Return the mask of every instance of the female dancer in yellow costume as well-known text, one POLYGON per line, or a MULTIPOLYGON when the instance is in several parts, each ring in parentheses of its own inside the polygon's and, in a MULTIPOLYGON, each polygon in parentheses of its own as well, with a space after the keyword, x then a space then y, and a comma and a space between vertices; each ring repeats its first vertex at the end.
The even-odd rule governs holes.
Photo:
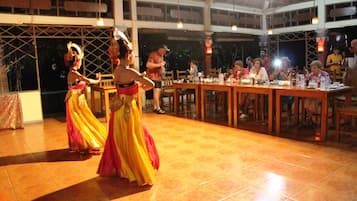
POLYGON ((68 91, 66 97, 66 111, 67 131, 70 151, 74 151, 82 153, 99 153, 104 144, 107 134, 106 129, 102 123, 98 121, 89 108, 84 94, 83 93, 87 84, 96 84, 101 80, 96 80, 90 79, 80 74, 77 70, 80 69, 83 56, 83 52, 77 44, 70 42, 67 44, 68 52, 65 56, 65 61, 70 67, 67 77, 68 87, 68 91))
POLYGON ((120 51, 120 63, 116 68, 114 72, 114 80, 117 86, 117 94, 111 102, 111 107, 112 111, 109 124, 109 132, 97 173, 103 176, 119 176, 123 178, 127 178, 130 182, 136 181, 138 185, 152 185, 155 181, 155 171, 159 166, 159 157, 153 139, 141 122, 141 114, 136 101, 139 85, 145 90, 153 89, 154 84, 151 80, 145 77, 145 74, 141 74, 128 66, 132 63, 134 57, 132 53, 131 44, 122 32, 122 35, 119 41, 120 51))

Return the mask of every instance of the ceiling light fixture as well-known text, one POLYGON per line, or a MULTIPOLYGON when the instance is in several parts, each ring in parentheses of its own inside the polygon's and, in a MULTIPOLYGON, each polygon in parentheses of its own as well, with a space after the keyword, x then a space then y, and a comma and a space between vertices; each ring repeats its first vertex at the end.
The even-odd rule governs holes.
POLYGON ((272 19, 274 14, 271 14, 269 17, 269 27, 270 27, 267 31, 268 35, 272 35, 273 33, 272 26, 273 28, 272 19))
POLYGON ((98 17, 96 23, 97 21, 97 26, 104 26, 104 21, 102 17, 101 16, 101 0, 99 0, 98 3, 98 17))
POLYGON ((236 31, 238 28, 238 27, 235 21, 236 20, 235 15, 235 0, 232 0, 233 10, 233 19, 234 17, 233 21, 235 22, 231 23, 233 25, 231 27, 232 31, 236 31))
POLYGON ((311 21, 312 23, 312 24, 316 25, 314 24, 318 24, 318 19, 315 9, 316 3, 315 5, 315 0, 314 0, 314 5, 313 3, 314 6, 313 7, 314 13, 313 11, 314 15, 314 16, 311 21))
POLYGON ((312 18, 312 24, 318 24, 318 16, 317 18, 316 16, 312 18))
POLYGON ((182 29, 183 27, 183 20, 182 22, 180 15, 181 17, 180 13, 181 15, 180 10, 180 1, 178 0, 177 3, 177 13, 178 11, 177 16, 177 21, 176 25, 178 29, 182 29))
POLYGON ((176 25, 177 25, 178 30, 179 29, 182 29, 183 27, 183 22, 180 20, 178 20, 176 25))

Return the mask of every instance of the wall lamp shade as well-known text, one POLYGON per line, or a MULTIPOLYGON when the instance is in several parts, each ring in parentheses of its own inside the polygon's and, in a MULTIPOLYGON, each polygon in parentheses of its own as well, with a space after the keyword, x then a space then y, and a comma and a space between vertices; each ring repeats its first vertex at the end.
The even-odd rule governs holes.
POLYGON ((316 16, 312 18, 312 24, 318 24, 318 16, 317 18, 316 16))
POLYGON ((103 18, 99 17, 98 19, 97 17, 97 26, 104 26, 104 22, 103 18))
POLYGON ((182 29, 183 27, 183 22, 180 20, 178 20, 176 24, 178 29, 182 29))

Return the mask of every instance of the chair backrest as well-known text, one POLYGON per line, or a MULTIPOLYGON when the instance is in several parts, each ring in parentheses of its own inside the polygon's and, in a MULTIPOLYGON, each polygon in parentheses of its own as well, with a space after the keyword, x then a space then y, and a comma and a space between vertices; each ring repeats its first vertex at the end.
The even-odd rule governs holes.
POLYGON ((221 69, 219 68, 217 69, 213 68, 209 68, 208 71, 207 75, 210 77, 218 77, 220 72, 221 72, 221 69))
POLYGON ((101 81, 99 82, 99 86, 101 87, 105 87, 114 86, 114 75, 112 74, 100 74, 101 81))
POLYGON ((337 77, 336 71, 334 70, 332 71, 328 69, 326 69, 326 72, 330 73, 329 74, 330 79, 332 82, 336 82, 337 80, 336 75, 337 77))
POLYGON ((341 70, 338 74, 336 71, 336 81, 341 82, 343 82, 343 78, 345 77, 347 70, 348 67, 344 66, 341 66, 341 70))
POLYGON ((357 68, 351 69, 353 68, 348 68, 346 72, 346 74, 344 80, 344 84, 348 86, 352 86, 354 88, 353 91, 353 95, 357 95, 357 68))
POLYGON ((180 80, 181 79, 187 79, 187 71, 185 70, 176 70, 176 79, 180 80))
POLYGON ((174 76, 174 72, 172 69, 171 71, 167 71, 165 72, 163 77, 162 80, 163 88, 165 89, 174 87, 173 86, 174 76))

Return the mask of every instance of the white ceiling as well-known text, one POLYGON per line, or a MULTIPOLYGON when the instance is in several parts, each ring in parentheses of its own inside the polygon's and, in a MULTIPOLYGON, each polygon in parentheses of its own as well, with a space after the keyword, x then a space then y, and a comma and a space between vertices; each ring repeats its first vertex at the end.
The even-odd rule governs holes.
POLYGON ((256 8, 260 9, 277 8, 290 5, 293 4, 311 1, 312 0, 213 0, 213 2, 218 3, 224 3, 229 4, 246 7, 256 8))

